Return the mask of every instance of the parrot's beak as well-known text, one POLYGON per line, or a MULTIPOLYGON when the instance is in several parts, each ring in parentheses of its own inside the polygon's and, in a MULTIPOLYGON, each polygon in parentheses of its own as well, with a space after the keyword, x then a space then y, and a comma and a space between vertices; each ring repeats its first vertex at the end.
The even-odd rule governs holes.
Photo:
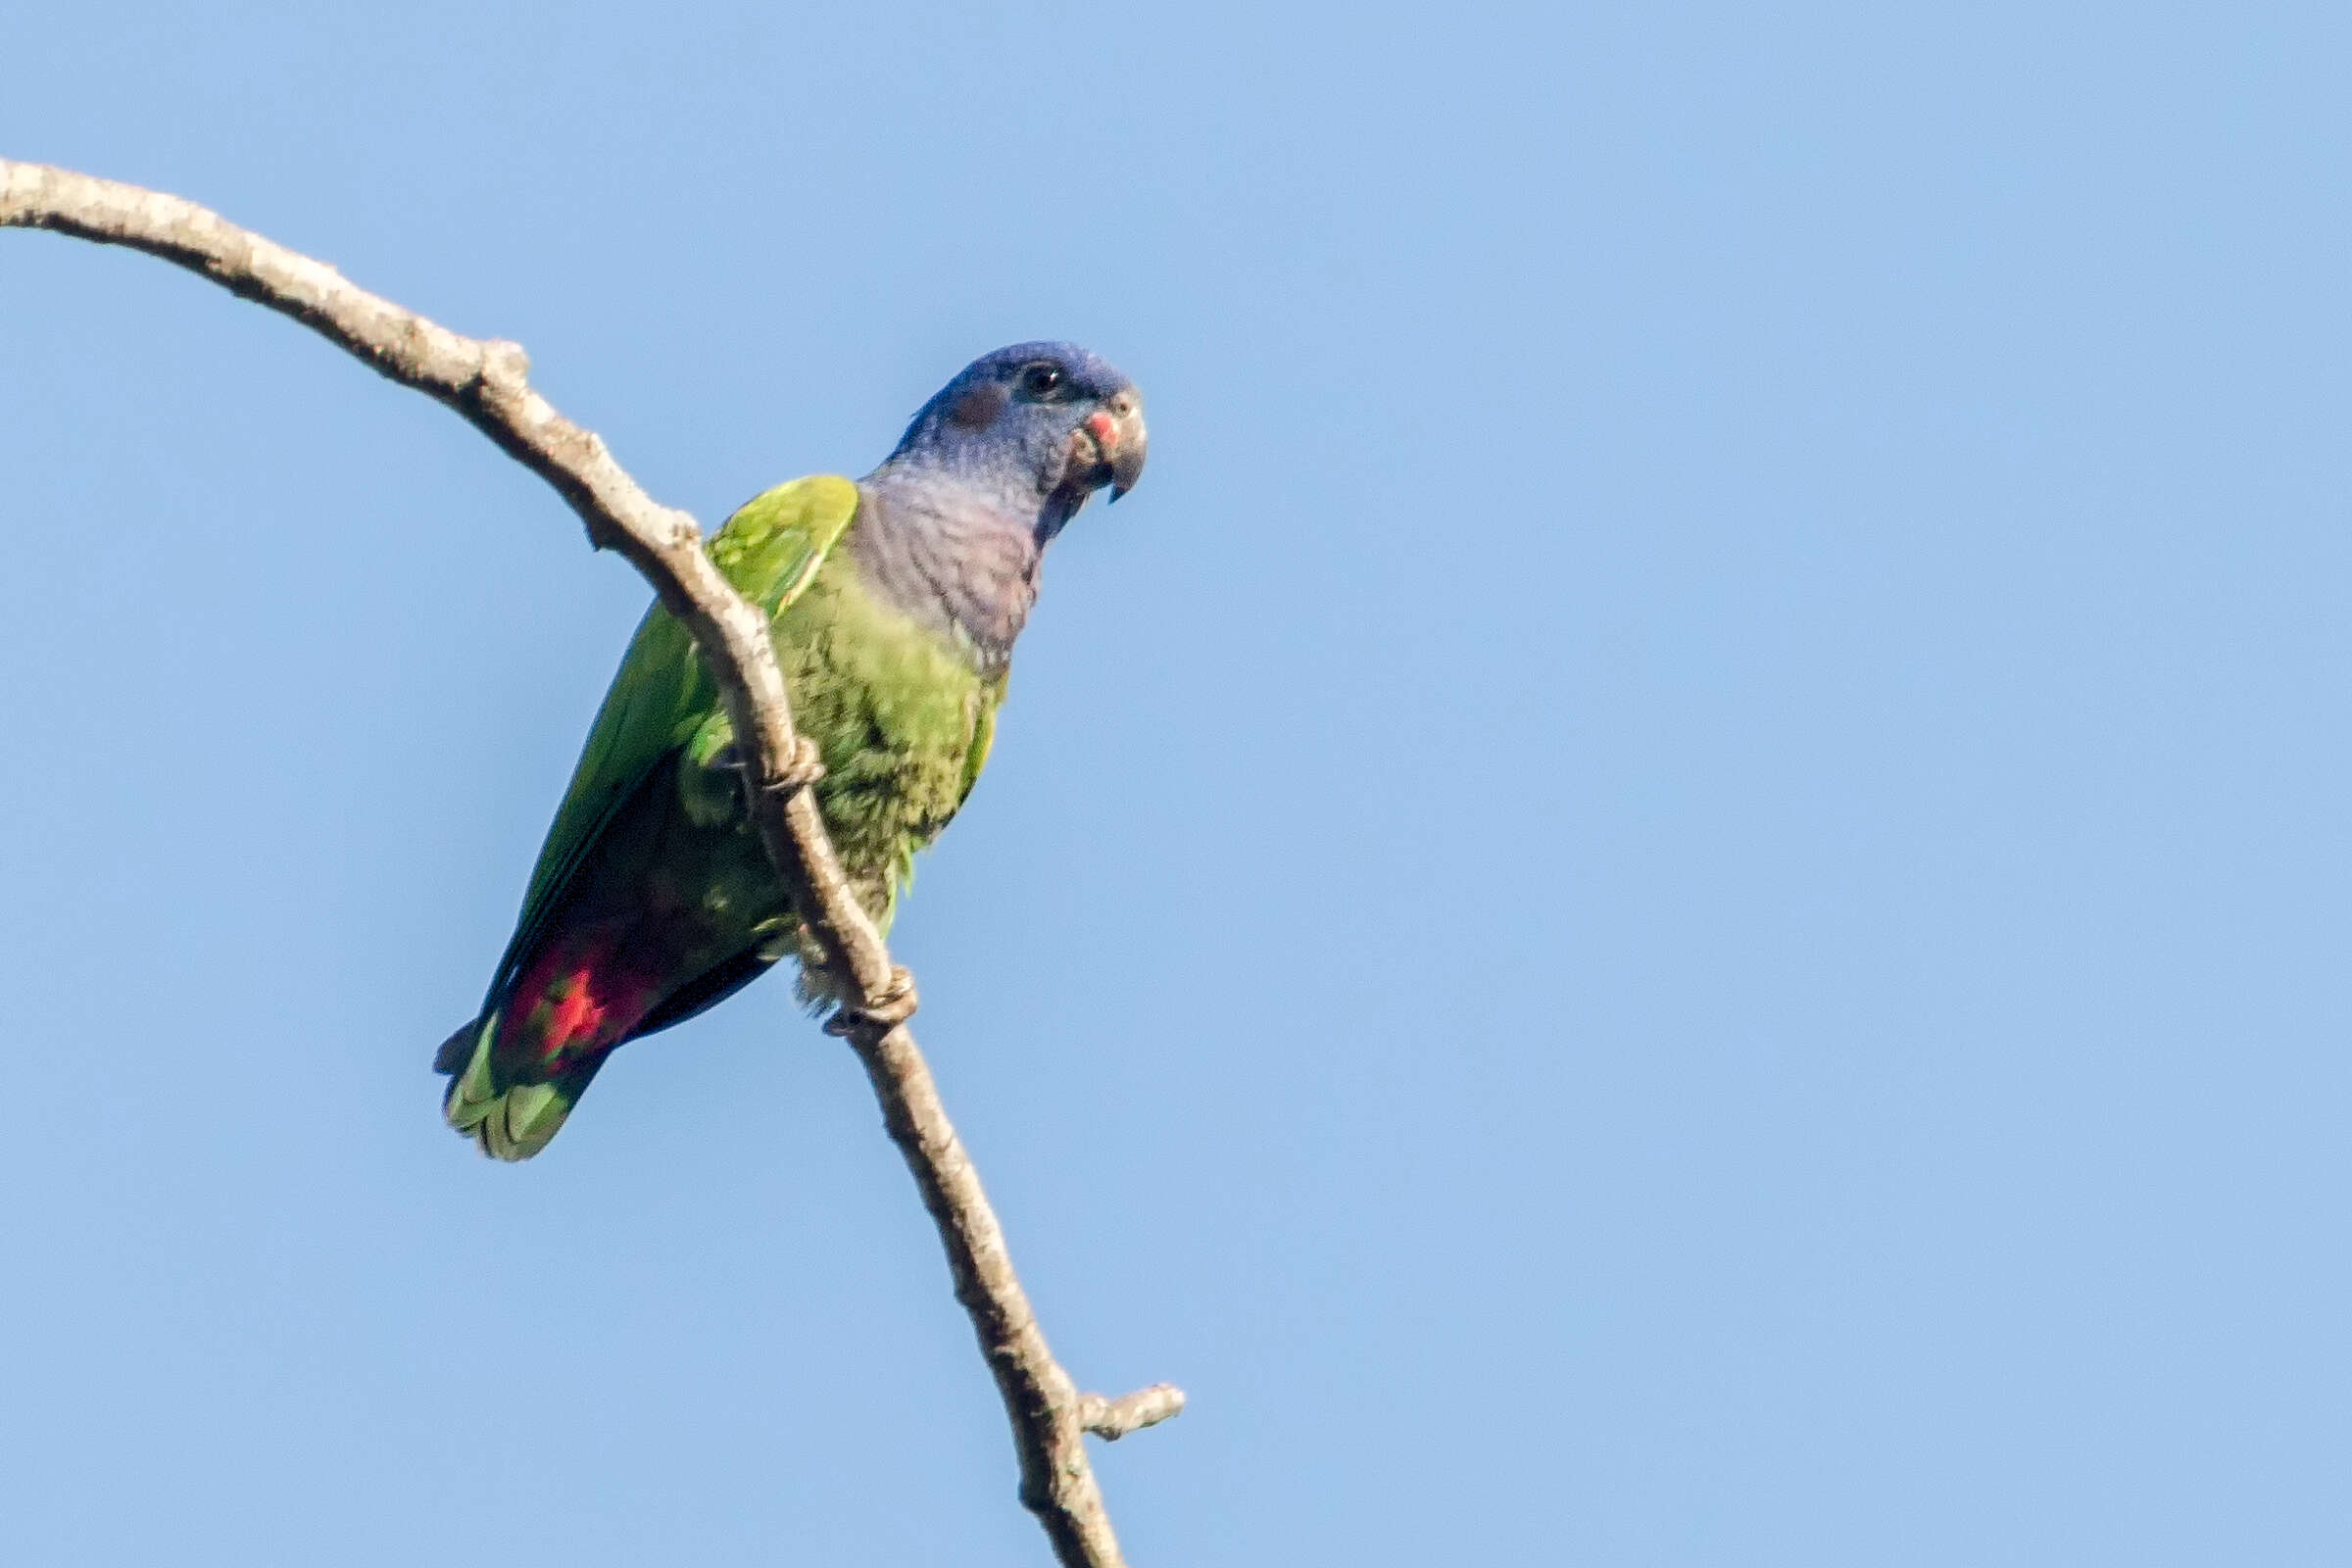
POLYGON ((1110 500, 1114 503, 1137 484, 1145 466, 1148 438, 1139 397, 1131 390, 1119 392, 1083 421, 1083 431, 1091 439, 1098 462, 1107 469, 1111 486, 1110 500))

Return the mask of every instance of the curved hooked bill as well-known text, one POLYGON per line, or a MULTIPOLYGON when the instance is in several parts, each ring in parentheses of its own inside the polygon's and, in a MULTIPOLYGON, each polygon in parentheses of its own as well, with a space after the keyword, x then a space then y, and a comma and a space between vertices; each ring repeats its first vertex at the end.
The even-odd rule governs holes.
POLYGON ((1122 394, 1105 407, 1087 416, 1076 434, 1076 443, 1097 473, 1106 475, 1111 487, 1110 501, 1114 503, 1137 484, 1145 466, 1149 440, 1139 403, 1129 394, 1122 394))

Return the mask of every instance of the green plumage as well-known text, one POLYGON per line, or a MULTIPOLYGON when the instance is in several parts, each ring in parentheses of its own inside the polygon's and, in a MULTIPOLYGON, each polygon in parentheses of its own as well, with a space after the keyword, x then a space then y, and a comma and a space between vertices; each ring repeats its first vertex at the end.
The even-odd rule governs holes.
MULTIPOLYGON (((521 915, 480 1016, 451 1037, 437 1064, 453 1075, 444 1106, 451 1123, 500 1158, 524 1158, 544 1148, 613 1046, 701 1010, 781 957, 801 956, 803 936, 745 813, 730 726, 707 667, 684 628, 658 603, 646 615, 609 691, 532 875, 521 915)), ((746 504, 709 543, 711 557, 737 590, 768 612, 798 729, 817 746, 826 771, 815 792, 845 868, 863 906, 886 930, 912 858, 956 812, 986 760, 1003 687, 946 634, 915 622, 868 590, 843 541, 858 524, 859 490, 850 479, 822 475, 782 485, 746 504)))

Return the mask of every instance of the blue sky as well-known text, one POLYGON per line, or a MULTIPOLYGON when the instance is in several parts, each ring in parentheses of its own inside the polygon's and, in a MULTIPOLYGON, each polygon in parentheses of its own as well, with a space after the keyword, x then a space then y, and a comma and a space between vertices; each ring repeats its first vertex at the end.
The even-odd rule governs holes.
MULTIPOLYGON (((659 495, 710 520, 783 476, 870 466, 948 373, 1002 341, 1073 336, 1136 375, 1154 433, 1147 483, 1055 545, 987 781, 922 871, 897 942, 923 981, 922 1035, 1060 1354, 1089 1387, 1180 1381, 1194 1408, 1099 1458, 1137 1563, 2289 1564, 2352 1558, 2345 949, 2352 943, 2345 17, 2323 7, 1267 8, 558 8, 47 7, 10 19, 0 147, 199 199, 461 330, 523 341, 542 386, 659 495)), ((0 233, 0 971, 15 1090, 1 1108, 0 1515, 28 1564, 1042 1562, 993 1391, 855 1061, 768 986, 617 1059, 547 1157, 494 1168, 439 1126, 430 1050, 474 1004, 593 708, 646 594, 540 486, 456 418, 225 293, 145 258, 0 233)))

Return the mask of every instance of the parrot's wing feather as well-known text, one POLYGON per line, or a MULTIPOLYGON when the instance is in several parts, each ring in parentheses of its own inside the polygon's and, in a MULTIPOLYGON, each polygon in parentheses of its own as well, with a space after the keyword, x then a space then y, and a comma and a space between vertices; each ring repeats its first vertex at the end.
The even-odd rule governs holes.
MULTIPOLYGON (((714 684, 687 630, 658 602, 647 612, 604 701, 535 866, 516 930, 496 971, 490 994, 494 1003, 536 945, 544 924, 563 902, 570 881, 605 828, 667 755, 685 745, 718 701, 714 684)), ((710 554, 733 586, 773 617, 803 593, 856 515, 859 493, 854 481, 830 475, 796 480, 765 492, 741 507, 709 542, 710 554)))

